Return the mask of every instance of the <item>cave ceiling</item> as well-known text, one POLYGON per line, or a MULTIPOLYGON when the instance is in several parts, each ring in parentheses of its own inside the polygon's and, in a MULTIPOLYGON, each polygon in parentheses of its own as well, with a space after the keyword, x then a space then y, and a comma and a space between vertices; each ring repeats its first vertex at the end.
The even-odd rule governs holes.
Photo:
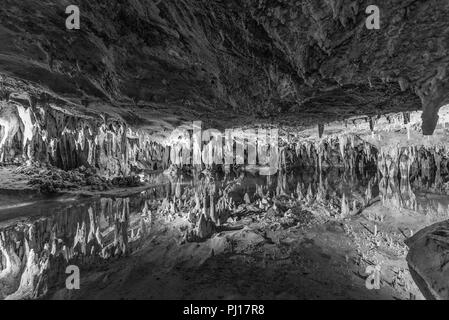
POLYGON ((0 71, 2 96, 22 90, 39 100, 44 96, 57 100, 68 109, 121 117, 133 126, 154 129, 179 125, 182 121, 201 120, 209 126, 220 128, 238 125, 277 123, 289 126, 308 126, 361 115, 373 115, 423 109, 423 134, 431 134, 435 126, 438 108, 448 102, 449 2, 445 0, 418 1, 414 0, 387 1, 377 0, 375 4, 380 8, 380 30, 368 30, 365 25, 367 15, 364 10, 373 1, 319 0, 274 1, 270 0, 75 0, 81 11, 81 29, 67 31, 65 8, 72 2, 61 0, 3 0, 0 9, 0 71))

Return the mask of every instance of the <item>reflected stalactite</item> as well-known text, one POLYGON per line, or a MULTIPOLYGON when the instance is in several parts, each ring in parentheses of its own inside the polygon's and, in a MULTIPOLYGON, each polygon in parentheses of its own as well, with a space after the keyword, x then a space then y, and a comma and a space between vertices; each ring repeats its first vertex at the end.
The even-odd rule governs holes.
POLYGON ((142 244, 144 239, 148 234, 151 221, 151 213, 148 208, 152 206, 154 197, 146 193, 144 199, 140 198, 132 201, 128 198, 107 199, 103 198, 92 205, 68 208, 59 214, 13 225, 1 229, 0 246, 1 257, 0 286, 0 297, 13 299, 18 298, 36 298, 43 295, 47 292, 49 279, 59 284, 64 275, 66 265, 75 264, 81 267, 100 263, 109 259, 124 256, 142 244))

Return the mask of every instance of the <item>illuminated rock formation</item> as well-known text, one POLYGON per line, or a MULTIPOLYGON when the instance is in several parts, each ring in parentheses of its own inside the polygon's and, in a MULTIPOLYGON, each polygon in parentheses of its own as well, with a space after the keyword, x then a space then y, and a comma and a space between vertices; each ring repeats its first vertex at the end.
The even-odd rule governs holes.
POLYGON ((33 162, 47 163, 66 170, 83 166, 97 169, 99 174, 106 177, 123 176, 129 175, 132 169, 149 169, 154 170, 167 168, 169 159, 165 154, 169 152, 145 132, 128 128, 123 121, 106 118, 102 120, 91 115, 71 114, 63 110, 61 106, 55 103, 38 103, 32 106, 25 106, 13 100, 1 102, 0 109, 0 125, 2 129, 0 145, 1 152, 0 162, 29 163, 33 162))

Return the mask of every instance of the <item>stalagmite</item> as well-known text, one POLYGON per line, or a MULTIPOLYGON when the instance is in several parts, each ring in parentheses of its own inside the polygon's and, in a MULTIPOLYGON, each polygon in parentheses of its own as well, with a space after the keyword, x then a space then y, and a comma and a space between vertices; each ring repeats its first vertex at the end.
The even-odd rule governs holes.
POLYGON ((207 217, 209 213, 208 214, 207 207, 207 199, 206 194, 205 192, 203 196, 203 200, 202 204, 203 204, 202 210, 202 214, 206 217, 207 217))
POLYGON ((250 204, 251 202, 250 198, 248 194, 249 193, 245 193, 244 198, 244 200, 246 204, 250 204))
POLYGON ((199 220, 198 225, 196 231, 196 235, 197 235, 199 239, 203 240, 209 238, 213 234, 214 230, 214 226, 212 221, 207 218, 204 214, 202 214, 199 220))
POLYGON ((218 226, 220 225, 220 221, 219 217, 218 212, 215 207, 214 198, 214 196, 211 192, 210 197, 210 216, 213 223, 218 226))
POLYGON ((344 193, 343 194, 341 200, 341 218, 344 218, 348 216, 350 212, 349 206, 348 202, 344 193))

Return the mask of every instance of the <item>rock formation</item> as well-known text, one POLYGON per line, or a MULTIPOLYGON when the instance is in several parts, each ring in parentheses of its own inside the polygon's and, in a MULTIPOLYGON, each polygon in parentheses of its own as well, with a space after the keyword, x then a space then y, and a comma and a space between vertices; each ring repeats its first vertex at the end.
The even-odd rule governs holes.
POLYGON ((222 128, 227 121, 245 122, 247 118, 256 118, 258 122, 269 120, 300 123, 330 121, 362 113, 367 115, 423 109, 423 134, 432 134, 436 125, 438 109, 447 102, 447 63, 444 59, 449 49, 445 39, 449 6, 446 1, 418 2, 408 0, 378 2, 381 18, 380 30, 368 30, 365 26, 367 1, 339 0, 299 1, 255 1, 244 0, 222 1, 126 1, 113 3, 78 1, 81 13, 80 30, 66 30, 64 3, 26 0, 19 4, 6 1, 0 14, 2 40, 0 71, 6 84, 13 78, 27 80, 28 91, 48 91, 82 108, 97 110, 108 106, 110 111, 138 124, 150 123, 157 109, 165 108, 178 114, 178 120, 185 118, 201 118, 222 128), (32 16, 28 12, 40 12, 32 16))
MULTIPOLYGON (((63 279, 65 265, 75 262, 88 268, 130 254, 148 234, 153 216, 180 229, 185 244, 205 243, 221 232, 243 228, 243 223, 267 222, 273 230, 288 229, 309 223, 313 214, 324 220, 342 224, 379 201, 389 208, 431 212, 441 216, 449 207, 445 200, 423 197, 429 192, 439 196, 449 196, 449 105, 449 41, 449 2, 445 0, 424 1, 404 0, 393 1, 379 0, 380 29, 366 28, 368 0, 77 0, 81 15, 80 29, 66 29, 66 1, 3 0, 0 12, 0 171, 2 188, 10 194, 25 184, 33 192, 48 193, 67 192, 88 194, 99 196, 79 204, 53 204, 22 219, 0 227, 0 298, 41 298, 63 279), (145 191, 123 190, 147 183, 145 191)), ((425 262, 411 250, 409 262, 435 297, 446 297, 445 289, 431 283, 440 276, 434 263, 429 274, 424 273, 425 262)), ((446 254, 440 248, 446 235, 442 230, 412 238, 416 246, 446 254)), ((370 243, 378 247, 382 239, 376 226, 369 230, 370 243)), ((3 207, 11 216, 22 215, 6 199, 3 207)))

